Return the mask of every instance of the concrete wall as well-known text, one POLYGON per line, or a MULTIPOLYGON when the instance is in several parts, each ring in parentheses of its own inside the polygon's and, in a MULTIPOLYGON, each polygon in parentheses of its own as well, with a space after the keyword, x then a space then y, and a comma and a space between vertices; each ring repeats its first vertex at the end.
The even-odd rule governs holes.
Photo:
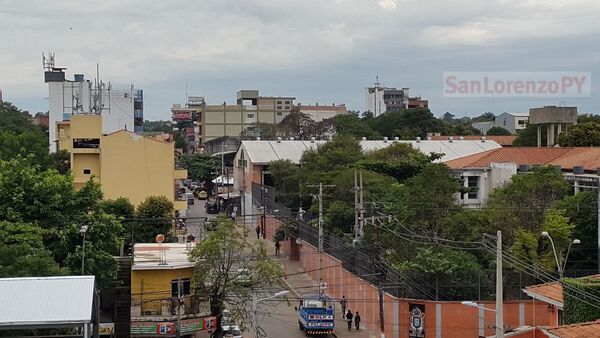
POLYGON ((547 124, 552 123, 577 124, 577 107, 568 107, 548 106, 538 108, 530 108, 529 113, 529 124, 547 124))

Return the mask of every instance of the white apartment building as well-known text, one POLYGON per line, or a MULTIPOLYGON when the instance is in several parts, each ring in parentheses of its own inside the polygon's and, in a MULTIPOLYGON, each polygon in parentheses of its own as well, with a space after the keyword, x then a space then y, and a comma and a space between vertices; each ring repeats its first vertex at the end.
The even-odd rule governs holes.
POLYGON ((499 127, 503 128, 507 130, 512 134, 516 134, 520 130, 525 129, 529 120, 529 113, 511 113, 505 112, 495 117, 494 121, 476 122, 472 123, 472 127, 479 130, 482 134, 486 135, 489 130, 494 127, 499 127))
POLYGON ((133 85, 117 86, 101 83, 97 85, 89 80, 85 80, 83 74, 75 74, 73 80, 67 80, 65 76, 65 68, 54 68, 54 57, 52 53, 49 58, 44 60, 44 70, 45 82, 49 87, 49 152, 55 152, 57 148, 56 122, 69 120, 73 114, 102 114, 102 131, 104 135, 121 130, 135 131, 136 116, 139 124, 139 120, 143 121, 139 107, 134 111, 134 97, 136 102, 141 102, 140 91, 135 89, 133 85))

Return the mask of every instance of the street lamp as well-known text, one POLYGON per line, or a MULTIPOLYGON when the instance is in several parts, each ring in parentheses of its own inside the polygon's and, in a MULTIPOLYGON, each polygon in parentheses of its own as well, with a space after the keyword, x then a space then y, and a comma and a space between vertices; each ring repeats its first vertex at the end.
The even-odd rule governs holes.
POLYGON ((493 312, 497 312, 496 311, 495 309, 487 308, 475 302, 471 301, 462 301, 461 304, 466 306, 473 307, 484 310, 493 312))
POLYGON ((582 242, 578 239, 573 239, 569 245, 569 246, 562 265, 559 262, 557 252, 552 238, 547 231, 542 231, 542 237, 546 237, 550 240, 557 267, 559 273, 559 277, 562 279, 563 277, 566 265, 570 251, 572 245, 575 244, 579 244, 582 242))
POLYGON ((82 225, 79 231, 83 236, 82 249, 81 274, 83 275, 85 274, 84 272, 85 254, 85 241, 86 233, 88 229, 88 226, 86 225, 82 225))
POLYGON ((257 307, 258 303, 267 300, 280 297, 285 295, 289 293, 289 291, 288 290, 284 290, 276 293, 271 296, 265 298, 257 299, 255 292, 253 295, 252 305, 253 317, 255 329, 255 337, 257 338, 258 336, 258 330, 256 326, 257 318, 257 307))

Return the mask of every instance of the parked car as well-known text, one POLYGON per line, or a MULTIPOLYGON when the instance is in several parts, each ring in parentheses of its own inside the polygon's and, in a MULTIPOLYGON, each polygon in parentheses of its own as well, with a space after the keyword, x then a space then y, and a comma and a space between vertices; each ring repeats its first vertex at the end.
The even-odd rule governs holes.
POLYGON ((190 205, 194 205, 195 199, 194 195, 192 194, 194 193, 188 193, 186 194, 187 200, 187 204, 190 205))
POLYGON ((206 191, 202 190, 198 190, 198 193, 197 191, 196 195, 198 198, 198 199, 202 200, 206 200, 208 197, 208 195, 206 191))
POLYGON ((232 325, 230 326, 224 326, 222 327, 223 331, 223 337, 232 338, 243 338, 242 332, 238 325, 232 325))

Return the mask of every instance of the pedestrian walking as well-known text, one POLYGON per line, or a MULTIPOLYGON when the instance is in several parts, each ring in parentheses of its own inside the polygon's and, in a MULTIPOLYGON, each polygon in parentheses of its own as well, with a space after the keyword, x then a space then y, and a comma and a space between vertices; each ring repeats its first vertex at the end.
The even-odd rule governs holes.
POLYGON ((356 330, 359 330, 361 319, 361 318, 358 311, 357 311, 354 317, 355 326, 356 330))
POLYGON ((236 216, 236 211, 232 211, 231 214, 231 218, 234 222, 235 221, 237 214, 236 216))
POLYGON ((280 244, 278 240, 275 244, 275 256, 279 256, 280 250, 280 244))
POLYGON ((256 231, 257 239, 260 239, 260 231, 261 233, 260 225, 257 225, 255 229, 256 231))
POLYGON ((346 317, 347 324, 348 328, 348 331, 351 331, 352 329, 353 314, 352 314, 351 310, 348 310, 345 317, 346 317))
POLYGON ((346 313, 347 301, 344 295, 343 295, 340 301, 341 309, 342 307, 342 312, 343 314, 346 313))

